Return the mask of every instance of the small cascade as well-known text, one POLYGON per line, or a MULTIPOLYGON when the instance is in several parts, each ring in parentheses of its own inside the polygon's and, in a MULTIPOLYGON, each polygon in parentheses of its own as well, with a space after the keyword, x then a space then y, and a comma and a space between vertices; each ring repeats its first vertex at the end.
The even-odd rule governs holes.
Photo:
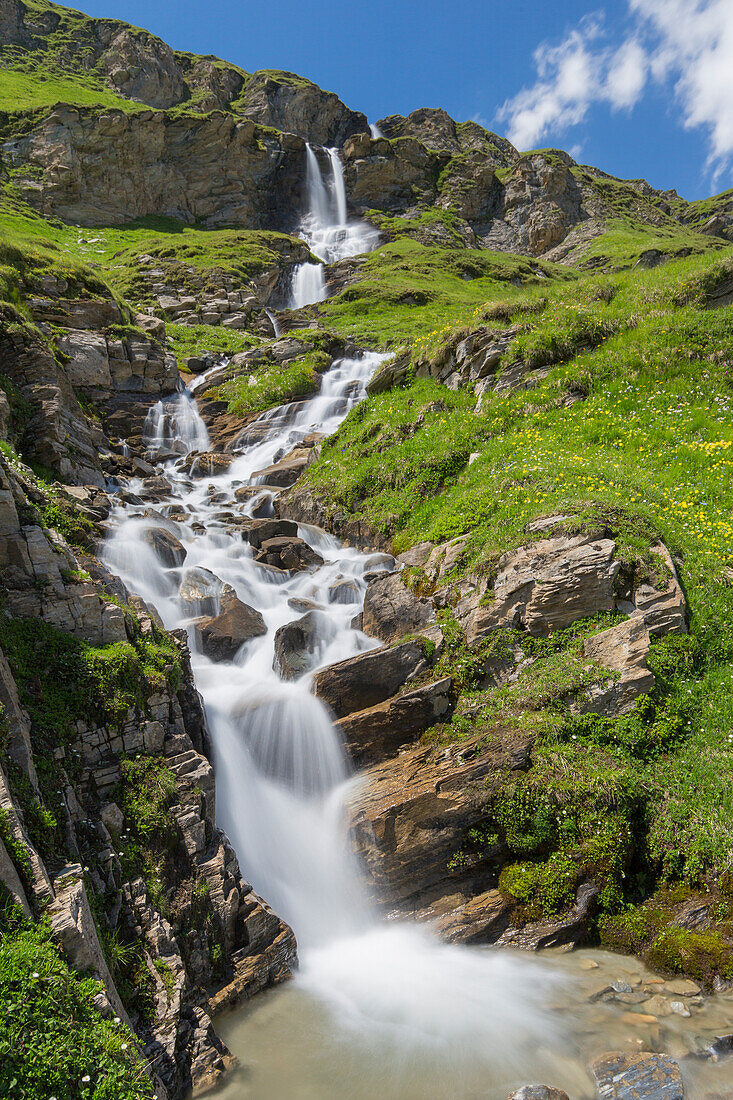
POLYGON ((270 310, 266 308, 264 311, 266 315, 272 324, 275 338, 279 338, 281 335, 281 329, 278 320, 274 313, 270 310))
MULTIPOLYGON (((308 208, 301 225, 300 234, 307 241, 312 252, 327 264, 371 250, 376 246, 379 238, 378 231, 364 222, 348 218, 347 200, 343 165, 337 148, 325 149, 329 167, 328 179, 324 178, 315 149, 306 144, 306 188, 308 208)), ((298 308, 324 300, 327 294, 323 265, 309 261, 296 267, 292 282, 290 308, 298 308)))
POLYGON ((191 451, 207 451, 210 446, 209 435, 195 402, 189 391, 184 391, 172 399, 160 400, 148 411, 143 430, 143 437, 149 448, 156 453, 172 452, 186 455, 191 451))
POLYGON ((372 139, 376 140, 377 139, 384 138, 384 135, 377 124, 371 123, 369 125, 372 139))

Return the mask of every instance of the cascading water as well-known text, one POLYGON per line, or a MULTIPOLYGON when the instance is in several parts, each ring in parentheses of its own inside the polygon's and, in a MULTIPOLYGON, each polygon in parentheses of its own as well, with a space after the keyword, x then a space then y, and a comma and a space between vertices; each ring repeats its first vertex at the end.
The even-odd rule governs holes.
MULTIPOLYGON (((346 193, 343 166, 338 150, 334 148, 325 149, 330 169, 328 181, 324 178, 315 150, 307 143, 306 148, 306 187, 308 208, 299 230, 312 252, 327 264, 371 250, 378 243, 378 231, 360 220, 348 218, 346 193)), ((324 300, 327 295, 323 264, 307 262, 295 268, 291 291, 291 308, 298 308, 324 300)))
POLYGON ((210 444, 208 433, 189 392, 185 391, 172 399, 157 402, 149 411, 143 429, 143 437, 150 450, 157 452, 175 452, 186 454, 193 450, 207 451, 210 444))
MULTIPOLYGON (((529 1054, 554 1066, 556 1033, 542 1006, 550 981, 541 965, 505 954, 442 945, 423 926, 380 922, 366 903, 344 821, 344 795, 353 781, 342 745, 325 707, 308 690, 313 670, 376 645, 350 624, 363 602, 369 558, 308 525, 298 531, 322 556, 325 564, 314 571, 283 575, 255 562, 251 548, 229 522, 233 512, 262 515, 271 509, 272 489, 257 491, 258 473, 312 431, 332 432, 365 391, 366 382, 383 358, 373 353, 335 363, 315 398, 266 412, 243 433, 240 451, 227 474, 194 482, 181 471, 180 460, 168 459, 165 470, 178 511, 188 511, 191 522, 166 520, 167 506, 119 506, 113 514, 114 528, 103 551, 107 564, 131 588, 156 607, 167 627, 188 627, 196 685, 203 695, 215 750, 218 819, 234 843, 244 874, 297 933, 301 965, 294 987, 353 1049, 369 1049, 392 1074, 391 1096, 404 1095, 394 1086, 419 1058, 434 1080, 425 1097, 459 1096, 452 1088, 467 1064, 477 1066, 502 1088, 518 1078, 529 1054), (192 615, 216 611, 223 585, 231 585, 240 599, 262 613, 267 633, 244 644, 232 662, 213 662, 197 650, 192 615), (320 633, 303 676, 285 683, 274 669, 274 635, 278 628, 300 617, 305 607, 318 609, 320 633), (166 568, 142 536, 151 525, 173 529, 187 550, 182 568, 166 568), (234 491, 252 485, 245 504, 239 503, 234 491), (195 581, 199 602, 182 595, 195 581), (354 597, 351 603, 342 601, 345 580, 354 597)), ((206 432, 193 403, 183 394, 172 405, 152 410, 148 436, 167 451, 199 449, 206 432)), ((350 1094, 337 1088, 306 1095, 339 1097, 350 1094)))

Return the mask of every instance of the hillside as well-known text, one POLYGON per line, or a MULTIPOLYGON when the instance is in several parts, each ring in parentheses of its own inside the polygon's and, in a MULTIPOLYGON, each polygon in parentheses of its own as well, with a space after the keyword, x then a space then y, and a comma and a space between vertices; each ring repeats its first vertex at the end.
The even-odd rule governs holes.
POLYGON ((211 1018, 290 975, 297 953, 291 918, 250 877, 252 830, 233 828, 209 669, 226 665, 234 681, 254 640, 269 636, 253 582, 244 594, 225 571, 239 558, 260 565, 273 589, 322 568, 332 534, 365 555, 354 577, 329 577, 341 635, 321 618, 334 610, 298 588, 274 643, 277 676, 307 685, 327 704, 364 781, 349 806, 366 895, 377 910, 432 921, 448 941, 530 947, 592 944, 638 956, 667 979, 686 976, 707 994, 733 981, 733 324, 733 192, 696 202, 577 163, 561 149, 522 151, 480 126, 431 107, 369 123, 333 94, 290 72, 244 70, 215 57, 176 52, 147 31, 36 0, 7 0, 0 10, 0 1043, 0 1093, 104 1098, 182 1097, 218 1082, 233 1064, 211 1018), (319 405, 343 359, 357 372, 316 427, 288 437, 286 426, 319 405), (146 533, 129 556, 112 554, 124 525, 146 533), (160 588, 129 580, 142 557, 160 588), (301 302, 294 291, 303 274, 322 289, 301 302), (188 419, 172 409, 195 377, 188 419), (266 459, 243 472, 240 460, 259 445, 266 459), (341 211, 317 224, 315 198, 341 211), (214 531, 210 561, 190 549, 214 531), (283 445, 267 453, 274 423, 283 445), (358 365, 380 363, 368 381, 358 365))

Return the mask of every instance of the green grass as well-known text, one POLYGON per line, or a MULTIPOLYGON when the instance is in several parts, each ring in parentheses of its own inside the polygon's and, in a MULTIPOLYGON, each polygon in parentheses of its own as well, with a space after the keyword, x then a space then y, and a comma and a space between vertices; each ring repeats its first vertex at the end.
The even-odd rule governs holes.
POLYGON ((260 411, 315 392, 320 384, 319 374, 330 365, 331 359, 325 352, 309 351, 301 358, 289 363, 282 364, 267 361, 252 364, 253 373, 237 374, 219 387, 218 394, 219 398, 227 401, 229 412, 242 416, 260 411))
POLYGON ((393 348, 407 340, 416 340, 469 321, 475 309, 489 298, 506 292, 507 285, 516 280, 526 285, 547 285, 549 280, 574 281, 575 273, 568 269, 513 255, 486 251, 445 249, 425 246, 414 240, 402 239, 386 245, 369 255, 359 272, 359 281, 318 307, 318 313, 329 328, 371 346, 393 348))
POLYGON ((76 975, 63 960, 45 921, 33 926, 17 918, 6 908, 0 920, 0 1093, 11 1100, 46 1100, 53 1095, 60 1100, 150 1100, 154 1093, 136 1048, 135 1038, 123 1024, 101 1016, 92 1002, 100 987, 94 979, 76 975))
MULTIPOLYGON (((549 365, 549 377, 538 387, 504 396, 488 393, 478 414, 472 391, 452 392, 425 378, 372 398, 354 410, 303 477, 338 511, 361 518, 392 538, 396 551, 426 539, 438 542, 466 533, 469 538, 462 569, 490 573, 499 554, 528 540, 527 524, 539 516, 565 513, 567 530, 615 530, 623 558, 649 561, 649 546, 658 534, 677 557, 691 609, 694 653, 667 654, 662 702, 627 725, 578 729, 551 743, 553 751, 577 769, 571 746, 581 742, 594 760, 642 761, 647 789, 644 845, 653 877, 701 884, 730 867, 733 844, 733 589, 722 582, 722 570, 733 563, 733 334, 729 309, 707 311, 701 308, 715 283, 731 277, 730 251, 674 261, 657 269, 586 278, 568 288, 558 283, 506 293, 476 308, 477 315, 494 314, 523 328, 506 360, 522 355, 529 363, 549 365), (572 389, 588 395, 568 408, 560 402, 572 389)), ((414 355, 426 360, 454 337, 454 330, 416 341, 414 355)), ((570 656, 557 668, 548 667, 549 689, 560 688, 573 667, 570 656)), ((544 703, 536 733, 549 738, 559 731, 544 703)), ((536 676, 513 693, 528 702, 542 687, 536 676)))
POLYGON ((244 331, 206 325, 182 325, 167 323, 166 328, 168 345, 175 354, 180 368, 186 358, 197 356, 205 352, 231 356, 250 349, 261 342, 258 338, 244 331))
POLYGON ((64 103, 76 106, 95 106, 118 109, 130 113, 144 109, 142 104, 132 102, 104 87, 99 83, 79 75, 64 74, 59 72, 46 73, 38 69, 22 69, 0 68, 0 112, 16 113, 64 103))

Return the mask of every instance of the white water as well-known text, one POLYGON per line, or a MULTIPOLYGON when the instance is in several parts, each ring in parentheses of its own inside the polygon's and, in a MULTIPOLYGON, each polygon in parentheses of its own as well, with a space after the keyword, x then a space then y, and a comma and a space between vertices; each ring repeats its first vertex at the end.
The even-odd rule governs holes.
MULTIPOLYGON (((265 413, 243 433, 240 453, 226 475, 193 481, 181 472, 178 458, 165 464, 174 504, 190 513, 190 521, 175 523, 165 517, 170 504, 118 507, 113 515, 115 526, 103 552, 106 563, 131 588, 156 607, 167 627, 188 626, 196 684, 203 696, 215 750, 218 819, 231 838, 246 878, 295 929, 301 962, 295 985, 346 1044, 368 1042, 382 1068, 428 1059, 441 1085, 424 1096, 445 1096, 445 1085, 468 1064, 483 1066, 489 1080, 519 1080, 529 1057, 550 1069, 556 1062, 559 1030, 544 1006, 556 983, 539 963, 507 953, 447 946, 438 942, 424 926, 380 922, 366 902, 344 822, 344 794, 354 779, 329 715, 308 689, 313 669, 353 655, 376 644, 350 625, 363 600, 369 556, 344 547, 319 529, 301 526, 300 533, 326 560, 316 571, 284 575, 255 563, 250 546, 226 526, 228 517, 272 514, 272 490, 256 491, 260 471, 312 431, 332 432, 365 391, 366 382, 383 358, 373 353, 339 362, 325 375, 319 396, 265 413), (206 599, 216 608, 223 581, 264 616, 268 633, 245 644, 232 662, 214 663, 197 651, 190 616, 200 608, 182 601, 178 590, 195 569, 212 573, 206 599), (283 682, 273 668, 275 631, 314 604, 320 611, 320 630, 307 673, 294 682, 283 682), (173 530, 188 552, 181 569, 165 569, 140 535, 155 524, 173 530), (331 585, 344 580, 353 581, 354 603, 334 602, 331 585), (250 485, 255 491, 243 504, 234 499, 235 490, 250 485)), ((185 394, 151 413, 150 436, 170 450, 199 448, 206 430, 185 394)))
POLYGON ((167 402, 159 401, 151 407, 147 415, 143 430, 143 438, 151 450, 157 452, 171 451, 186 454, 193 450, 208 451, 210 443, 208 433, 189 392, 183 392, 167 402))
POLYGON ((377 124, 370 123, 370 130, 372 139, 377 139, 384 138, 384 135, 377 124))
MULTIPOLYGON (((306 185, 308 208, 300 227, 300 234, 307 242, 312 252, 327 264, 371 250, 378 242, 378 231, 358 219, 349 219, 343 167, 338 150, 334 148, 324 150, 329 166, 328 176, 324 178, 315 149, 306 144, 306 185)), ((291 308, 298 308, 324 300, 327 294, 323 264, 307 262, 295 268, 291 291, 291 308)))

